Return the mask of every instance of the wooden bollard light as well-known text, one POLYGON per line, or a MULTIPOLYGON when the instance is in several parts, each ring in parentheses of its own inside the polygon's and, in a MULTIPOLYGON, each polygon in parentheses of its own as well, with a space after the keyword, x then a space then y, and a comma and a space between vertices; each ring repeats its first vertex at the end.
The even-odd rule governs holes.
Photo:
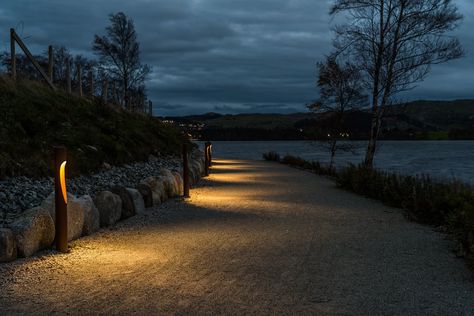
POLYGON ((205 145, 205 153, 207 158, 206 165, 209 169, 212 165, 212 155, 211 150, 212 152, 212 143, 210 142, 206 142, 205 145))
POLYGON ((212 167, 212 143, 209 143, 209 167, 212 167))
POLYGON ((209 176, 209 142, 206 142, 205 145, 204 150, 205 162, 204 167, 205 172, 205 176, 209 176))
POLYGON ((190 197, 190 182, 189 184, 190 178, 189 180, 190 174, 189 170, 188 155, 188 148, 187 143, 183 144, 183 153, 182 151, 183 157, 183 193, 184 197, 190 197))
POLYGON ((56 249, 61 252, 68 252, 68 247, 67 234, 68 230, 67 223, 67 199, 66 176, 67 152, 65 147, 54 147, 55 163, 55 235, 56 249))

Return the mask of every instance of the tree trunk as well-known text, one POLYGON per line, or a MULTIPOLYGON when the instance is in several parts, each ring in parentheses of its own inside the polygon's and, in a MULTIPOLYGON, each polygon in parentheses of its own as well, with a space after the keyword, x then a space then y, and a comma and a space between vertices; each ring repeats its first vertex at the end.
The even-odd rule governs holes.
POLYGON ((373 162, 376 149, 376 144, 379 132, 380 123, 379 102, 379 95, 380 75, 382 64, 382 60, 384 52, 384 43, 385 39, 384 26, 384 4, 386 3, 382 0, 380 4, 380 30, 378 47, 376 60, 375 65, 375 69, 373 85, 372 98, 372 117, 370 135, 364 163, 366 167, 371 168, 373 167, 373 162))
POLYGON ((373 167, 373 163, 375 154, 377 141, 379 132, 380 124, 380 117, 378 109, 373 109, 370 136, 369 140, 366 154, 364 164, 366 167, 371 168, 373 167))
POLYGON ((380 105, 380 109, 377 109, 376 116, 374 111, 372 125, 374 128, 374 119, 376 128, 371 129, 371 135, 365 162, 365 165, 369 167, 373 167, 373 162, 375 154, 376 146, 376 142, 378 138, 380 129, 381 121, 384 114, 385 108, 389 101, 389 97, 391 93, 391 89, 392 83, 394 66, 397 58, 398 50, 398 43, 399 39, 400 29, 404 15, 405 6, 402 2, 400 14, 397 20, 397 24, 395 33, 393 43, 388 74, 386 79, 386 84, 380 105))
POLYGON ((337 141, 338 140, 334 139, 331 144, 331 149, 330 166, 329 164, 330 169, 332 169, 334 164, 335 157, 337 149, 336 144, 337 146, 337 141))

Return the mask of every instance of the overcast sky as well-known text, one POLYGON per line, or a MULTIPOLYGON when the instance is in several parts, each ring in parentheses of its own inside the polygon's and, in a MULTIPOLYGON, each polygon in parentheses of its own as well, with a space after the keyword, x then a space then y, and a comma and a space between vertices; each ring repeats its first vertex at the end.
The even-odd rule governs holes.
MULTIPOLYGON (((328 13, 331 0, 73 0, 0 0, 0 44, 3 51, 9 47, 9 27, 15 27, 34 53, 41 53, 50 44, 65 45, 73 52, 92 56, 91 45, 94 34, 103 34, 108 22, 108 14, 122 11, 134 19, 141 47, 143 61, 154 68, 147 85, 149 97, 154 103, 156 115, 182 115, 213 111, 222 113, 275 112, 287 113, 306 110, 303 105, 318 97, 314 86, 316 62, 329 52, 332 38, 328 13)), ((458 5, 465 18, 461 27, 456 33, 460 38, 467 52, 466 58, 448 64, 435 67, 427 80, 416 89, 401 97, 406 100, 417 99, 449 99, 474 98, 474 0, 456 0, 458 5)))

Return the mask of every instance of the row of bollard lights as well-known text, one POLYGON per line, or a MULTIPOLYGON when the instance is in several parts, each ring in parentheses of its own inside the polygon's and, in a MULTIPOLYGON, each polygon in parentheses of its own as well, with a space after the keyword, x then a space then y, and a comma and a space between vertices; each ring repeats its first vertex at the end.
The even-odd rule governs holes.
MULTIPOLYGON (((60 146, 62 147, 54 147, 55 175, 55 242, 57 251, 65 253, 68 252, 68 248, 67 233, 68 229, 67 220, 67 196, 66 175, 67 153, 67 148, 60 146)), ((183 194, 185 198, 190 198, 190 180, 189 157, 189 145, 184 142, 182 151, 183 165, 183 194)), ((205 161, 204 176, 209 176, 212 163, 212 145, 210 142, 206 142, 204 148, 205 161)))

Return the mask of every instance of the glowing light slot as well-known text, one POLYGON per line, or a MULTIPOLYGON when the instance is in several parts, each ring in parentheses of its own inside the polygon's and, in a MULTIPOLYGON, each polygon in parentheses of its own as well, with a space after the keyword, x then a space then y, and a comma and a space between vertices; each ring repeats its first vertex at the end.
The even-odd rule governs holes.
POLYGON ((65 173, 65 169, 67 161, 65 161, 61 164, 60 169, 60 182, 62 194, 64 200, 67 205, 67 195, 66 184, 65 173))

